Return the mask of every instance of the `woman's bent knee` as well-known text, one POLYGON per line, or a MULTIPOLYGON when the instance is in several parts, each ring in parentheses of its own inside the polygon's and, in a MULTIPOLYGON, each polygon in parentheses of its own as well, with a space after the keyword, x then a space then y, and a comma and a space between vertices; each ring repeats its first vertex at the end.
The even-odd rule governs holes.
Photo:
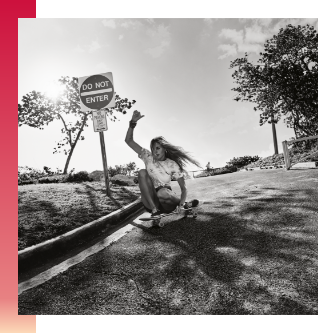
POLYGON ((166 189, 167 188, 164 188, 160 189, 157 193, 157 195, 160 200, 166 201, 168 200, 169 202, 170 196, 170 190, 166 189))
POLYGON ((149 176, 147 170, 146 169, 142 169, 140 170, 139 170, 138 174, 138 178, 144 178, 148 176, 149 176))

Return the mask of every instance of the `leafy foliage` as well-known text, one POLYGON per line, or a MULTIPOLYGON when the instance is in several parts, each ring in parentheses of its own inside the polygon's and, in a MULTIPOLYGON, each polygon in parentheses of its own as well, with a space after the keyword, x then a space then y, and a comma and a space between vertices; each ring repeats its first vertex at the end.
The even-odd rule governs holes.
POLYGON ((133 177, 127 176, 122 174, 118 174, 111 178, 112 185, 113 184, 121 186, 135 186, 134 180, 133 177))
POLYGON ((58 168, 56 171, 52 171, 51 168, 44 166, 42 171, 31 167, 25 166, 24 167, 20 166, 19 168, 18 166, 18 185, 22 185, 33 184, 37 183, 41 178, 49 176, 58 175, 62 172, 58 168))
POLYGON ((135 162, 129 162, 128 164, 124 165, 115 165, 115 167, 111 167, 111 165, 108 169, 108 172, 110 177, 121 174, 122 175, 127 175, 127 173, 130 177, 132 172, 135 175, 136 172, 138 172, 138 169, 135 162))
POLYGON ((209 171, 204 171, 194 176, 194 178, 199 178, 212 176, 224 174, 231 173, 235 171, 236 171, 236 167, 235 170, 230 170, 232 169, 225 167, 221 167, 223 168, 219 168, 213 169, 214 170, 207 172, 209 171))
POLYGON ((225 164, 227 164, 227 168, 241 168, 251 163, 258 161, 260 158, 257 156, 247 156, 247 155, 245 156, 231 159, 230 161, 225 164))
MULTIPOLYGON (((61 130, 63 138, 59 141, 54 149, 53 154, 63 152, 67 157, 63 173, 67 174, 69 163, 74 150, 79 140, 85 139, 82 133, 88 125, 87 120, 92 117, 91 112, 83 112, 80 108, 80 102, 78 82, 78 78, 61 77, 58 81, 62 88, 60 95, 54 100, 50 98, 44 93, 33 91, 23 96, 21 104, 18 104, 18 120, 19 126, 26 125, 43 130, 45 126, 55 120, 61 120, 63 126, 61 130), (69 117, 73 120, 68 121, 69 117)), ((135 102, 134 100, 130 101, 127 98, 123 99, 118 94, 115 97, 116 104, 114 108, 104 108, 107 112, 108 118, 112 121, 117 121, 115 111, 123 114, 127 114, 127 109, 130 109, 135 102)))
POLYGON ((70 173, 67 179, 65 180, 68 182, 76 182, 91 181, 94 179, 90 178, 87 171, 79 171, 81 172, 74 173, 70 173))
POLYGON ((264 53, 260 53, 261 57, 256 65, 252 64, 248 59, 247 53, 244 58, 239 58, 231 62, 230 68, 236 68, 232 76, 238 86, 232 89, 238 93, 235 101, 248 101, 256 104, 255 111, 260 111, 260 125, 274 121, 276 123, 283 117, 287 127, 293 128, 296 137, 314 135, 318 134, 318 36, 314 27, 308 25, 304 26, 297 26, 287 25, 285 29, 280 29, 279 33, 265 43, 264 48, 264 53))
POLYGON ((126 169, 129 175, 130 176, 132 172, 133 172, 135 171, 137 167, 136 168, 136 163, 134 162, 130 162, 126 165, 126 169))

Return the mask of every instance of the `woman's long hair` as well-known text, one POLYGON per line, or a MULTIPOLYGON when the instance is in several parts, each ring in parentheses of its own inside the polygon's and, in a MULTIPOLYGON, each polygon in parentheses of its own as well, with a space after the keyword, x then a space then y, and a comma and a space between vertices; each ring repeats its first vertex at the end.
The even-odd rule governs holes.
POLYGON ((185 167, 187 163, 191 163, 201 168, 203 168, 202 167, 199 162, 192 158, 190 154, 183 149, 182 147, 176 146, 168 142, 164 137, 160 136, 152 139, 150 143, 150 148, 153 153, 154 146, 156 142, 157 143, 159 144, 164 148, 166 152, 165 156, 170 159, 176 162, 180 168, 181 171, 186 171, 185 167))

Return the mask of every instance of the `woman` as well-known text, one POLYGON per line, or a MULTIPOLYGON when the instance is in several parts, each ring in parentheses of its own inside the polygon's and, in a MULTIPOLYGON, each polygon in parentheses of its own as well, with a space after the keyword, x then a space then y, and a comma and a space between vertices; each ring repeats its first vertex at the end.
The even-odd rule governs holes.
POLYGON ((180 208, 186 208, 198 206, 199 201, 195 199, 190 202, 186 203, 187 190, 184 178, 184 171, 185 163, 189 162, 201 167, 199 163, 191 157, 180 147, 175 146, 168 142, 162 137, 158 137, 151 140, 150 146, 151 152, 143 148, 136 143, 133 138, 133 132, 138 120, 144 117, 138 111, 134 111, 126 137, 125 141, 138 155, 145 163, 146 169, 139 170, 138 180, 141 193, 141 199, 147 211, 152 212, 151 216, 156 216, 165 213, 169 213, 175 210, 180 213, 180 208), (181 189, 181 197, 178 197, 172 190, 170 186, 171 175, 177 180, 181 189))

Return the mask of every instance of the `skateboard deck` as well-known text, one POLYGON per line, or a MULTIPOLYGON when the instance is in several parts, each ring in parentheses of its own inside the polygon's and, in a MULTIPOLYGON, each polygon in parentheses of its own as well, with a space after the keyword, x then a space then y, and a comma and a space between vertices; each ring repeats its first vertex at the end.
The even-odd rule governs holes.
POLYGON ((181 214, 174 211, 173 212, 159 215, 160 216, 152 217, 140 218, 141 221, 153 221, 153 225, 155 226, 164 227, 165 223, 166 224, 162 219, 166 219, 164 218, 173 215, 182 215, 185 217, 190 217, 195 218, 197 217, 197 213, 195 210, 196 206, 195 208, 183 209, 181 209, 181 214))

